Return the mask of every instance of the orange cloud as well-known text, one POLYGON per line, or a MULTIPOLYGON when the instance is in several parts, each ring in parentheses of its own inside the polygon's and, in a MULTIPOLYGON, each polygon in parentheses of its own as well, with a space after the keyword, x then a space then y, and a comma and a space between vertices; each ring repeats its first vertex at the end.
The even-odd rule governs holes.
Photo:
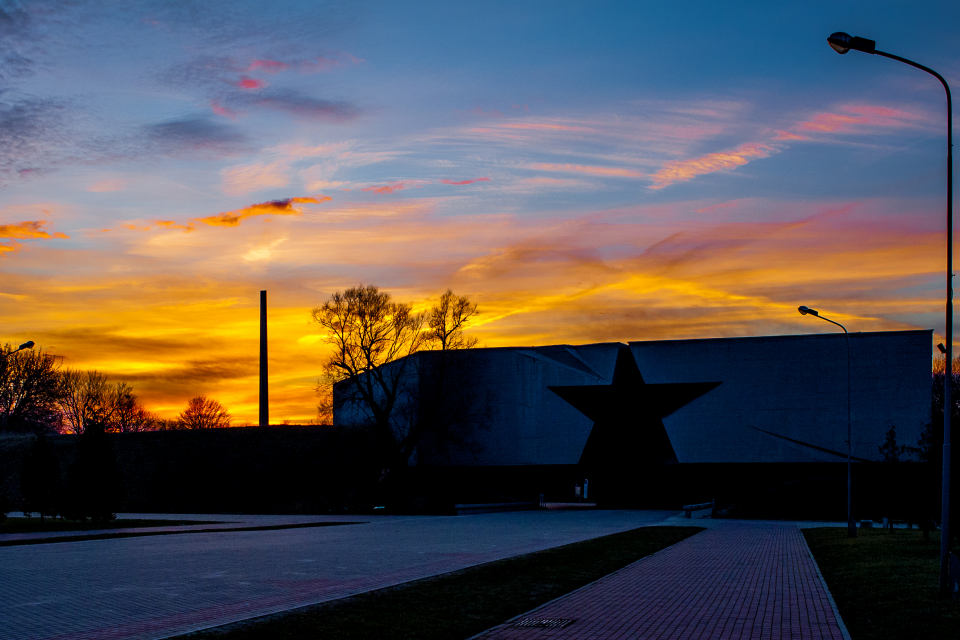
POLYGON ((0 239, 7 239, 8 243, 0 243, 0 255, 18 250, 21 244, 16 240, 35 239, 66 239, 70 238, 66 234, 59 232, 50 233, 44 230, 47 223, 43 220, 38 220, 7 224, 0 224, 0 239))
POLYGON ((690 180, 698 176, 735 168, 746 164, 753 159, 768 157, 777 151, 776 147, 761 143, 746 143, 730 151, 713 153, 687 160, 674 161, 667 164, 652 176, 653 182, 650 189, 661 189, 671 184, 690 180))
POLYGON ((315 417, 315 383, 326 349, 320 329, 310 324, 309 310, 334 291, 366 280, 385 288, 397 299, 425 305, 447 286, 478 301, 482 315, 471 331, 486 346, 522 345, 813 332, 826 330, 795 313, 799 303, 830 310, 853 331, 906 328, 936 313, 942 268, 940 214, 916 202, 875 201, 830 203, 788 202, 753 199, 715 203, 710 220, 752 218, 773 222, 704 224, 704 217, 684 215, 710 204, 702 201, 639 206, 603 212, 588 211, 565 220, 506 215, 446 216, 435 212, 435 200, 375 201, 296 220, 296 234, 244 224, 230 233, 204 232, 124 239, 126 248, 92 251, 46 243, 17 256, 16 269, 7 269, 2 296, 16 296, 16 304, 0 305, 0 322, 8 334, 32 339, 76 369, 94 368, 132 383, 149 408, 172 418, 200 391, 225 403, 240 422, 257 420, 258 289, 269 289, 271 417, 305 422, 315 417))
POLYGON ((617 177, 638 178, 647 177, 644 173, 633 169, 614 167, 561 163, 536 163, 529 165, 529 168, 541 171, 556 172, 574 173, 593 176, 608 177, 617 177))
POLYGON ((168 220, 157 220, 152 223, 157 227, 169 229, 181 229, 189 232, 195 229, 194 225, 190 224, 181 224, 174 221, 168 220))
MULTIPOLYGON (((194 224, 183 224, 170 220, 155 220, 145 225, 139 225, 131 223, 124 224, 123 228, 133 231, 150 231, 155 228, 168 229, 180 229, 188 232, 195 231, 194 224)), ((109 229, 103 229, 102 232, 109 232, 109 229)))
POLYGON ((38 220, 7 224, 0 224, 0 238, 17 239, 46 238, 58 238, 65 239, 70 237, 65 234, 58 232, 51 234, 44 230, 47 222, 43 220, 38 220))
POLYGON ((302 213, 302 209, 295 206, 297 204, 317 204, 333 199, 328 196, 322 196, 318 198, 308 197, 297 197, 265 202, 249 206, 242 209, 218 214, 214 216, 194 219, 200 222, 213 226, 236 226, 244 219, 251 217, 265 215, 298 215, 302 213))
POLYGON ((481 178, 470 179, 459 181, 455 181, 446 179, 440 180, 443 184, 460 186, 463 185, 467 185, 479 182, 483 182, 490 181, 490 177, 479 177, 481 178))

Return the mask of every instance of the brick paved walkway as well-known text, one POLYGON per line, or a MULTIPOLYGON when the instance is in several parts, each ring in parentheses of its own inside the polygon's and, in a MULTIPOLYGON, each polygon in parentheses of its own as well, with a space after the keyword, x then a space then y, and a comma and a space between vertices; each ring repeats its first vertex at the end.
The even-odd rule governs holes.
MULTIPOLYGON (((85 640, 115 638, 150 640, 342 597, 490 561, 659 522, 671 514, 664 512, 594 511, 529 511, 446 517, 373 517, 358 525, 267 531, 201 533, 5 547, 0 548, 0 640, 85 640)), ((321 520, 325 517, 199 516, 204 519, 231 521, 228 525, 321 520)))
POLYGON ((741 523, 717 521, 694 521, 712 528, 506 623, 476 636, 476 640, 549 640, 676 639, 849 639, 797 525, 770 523, 741 523), (564 627, 520 626, 539 623, 544 625, 573 620, 564 627))

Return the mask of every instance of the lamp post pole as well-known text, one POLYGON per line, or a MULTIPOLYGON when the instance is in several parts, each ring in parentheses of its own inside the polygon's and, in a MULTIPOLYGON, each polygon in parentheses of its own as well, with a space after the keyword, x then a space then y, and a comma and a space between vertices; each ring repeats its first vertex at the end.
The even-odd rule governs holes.
POLYGON ((856 529, 852 509, 852 430, 851 407, 851 363, 849 335, 844 325, 821 315, 817 310, 801 305, 797 310, 803 315, 812 315, 840 327, 844 332, 846 348, 846 379, 847 431, 847 461, 846 465, 847 477, 847 529, 848 537, 856 537, 856 529))
POLYGON ((829 44, 837 53, 844 54, 851 49, 892 59, 906 64, 932 75, 942 84, 946 95, 947 117, 947 248, 945 337, 946 349, 945 354, 946 360, 944 390, 941 507, 940 573, 939 584, 941 593, 946 594, 951 587, 949 579, 950 505, 951 463, 951 416, 952 412, 951 389, 953 374, 953 292, 952 288, 953 250, 952 164, 952 101, 949 85, 939 73, 928 67, 905 58, 875 49, 875 41, 865 38, 851 36, 842 32, 835 32, 827 38, 829 44))

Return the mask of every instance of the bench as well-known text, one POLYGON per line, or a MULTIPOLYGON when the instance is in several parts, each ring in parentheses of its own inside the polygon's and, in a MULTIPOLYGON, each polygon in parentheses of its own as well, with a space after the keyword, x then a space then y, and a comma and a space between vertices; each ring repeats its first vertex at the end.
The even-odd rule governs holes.
POLYGON ((682 509, 685 513, 685 517, 689 519, 695 517, 700 517, 700 518, 712 516, 713 510, 716 502, 712 500, 708 502, 689 504, 683 506, 682 509), (694 512, 700 512, 698 515, 694 516, 694 512), (709 510, 709 513, 701 513, 707 510, 709 510))

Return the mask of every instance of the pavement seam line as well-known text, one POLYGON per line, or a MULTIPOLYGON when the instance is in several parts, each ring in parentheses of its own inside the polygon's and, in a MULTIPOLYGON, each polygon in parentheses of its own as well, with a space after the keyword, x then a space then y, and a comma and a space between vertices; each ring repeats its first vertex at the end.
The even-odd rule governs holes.
POLYGON ((798 525, 800 531, 800 535, 804 543, 804 547, 812 562, 818 577, 824 589, 828 601, 833 611, 834 615, 844 639, 845 640, 852 640, 848 630, 844 622, 834 599, 828 585, 810 548, 803 533, 803 529, 798 525))

